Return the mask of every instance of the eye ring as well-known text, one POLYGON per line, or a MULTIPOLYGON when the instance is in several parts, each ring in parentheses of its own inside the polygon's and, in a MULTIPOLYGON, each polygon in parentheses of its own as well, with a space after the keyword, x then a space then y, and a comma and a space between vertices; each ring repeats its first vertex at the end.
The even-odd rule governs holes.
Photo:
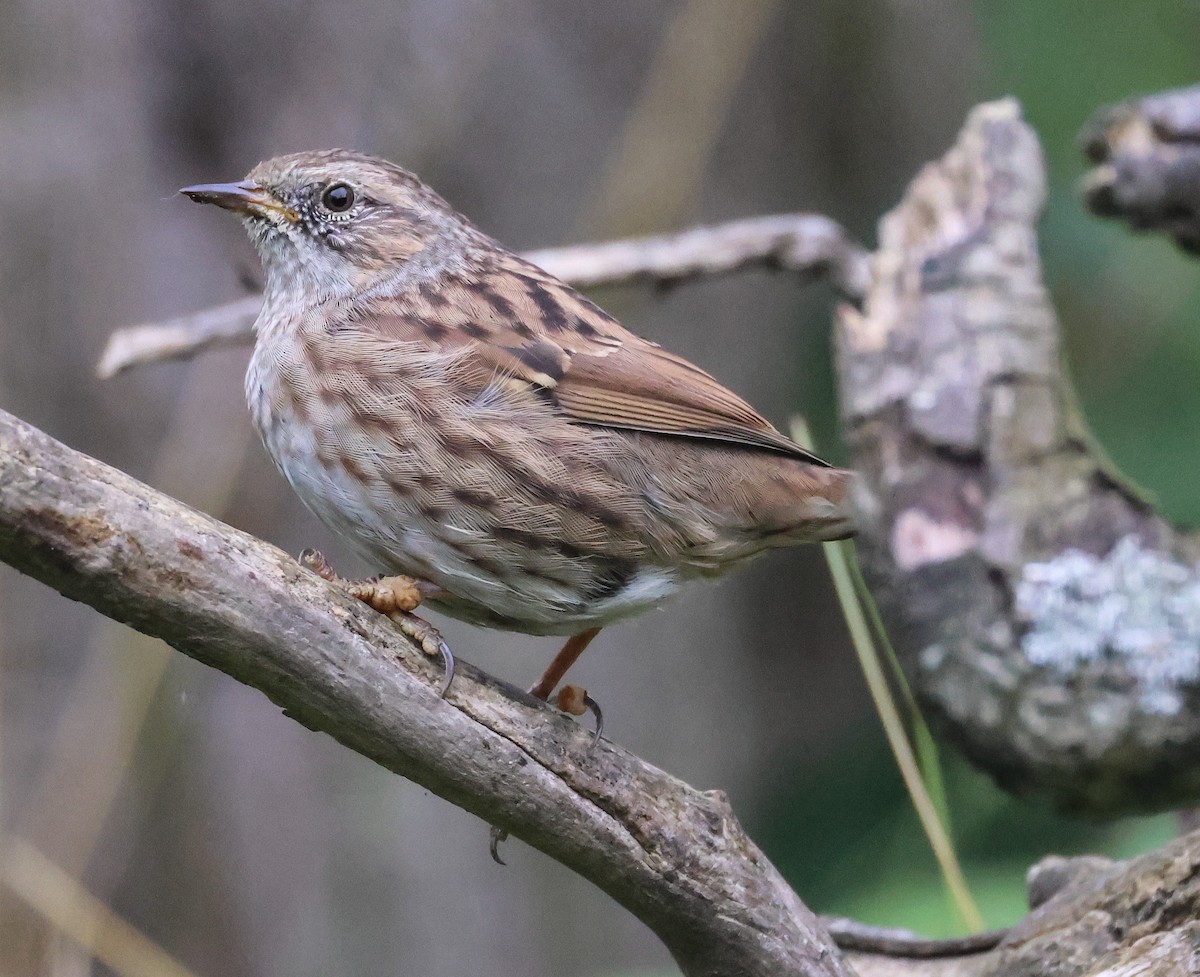
POLYGON ((321 201, 324 208, 332 214, 343 214, 347 212, 353 207, 355 200, 355 194, 353 188, 345 182, 337 182, 326 187, 322 194, 321 201))

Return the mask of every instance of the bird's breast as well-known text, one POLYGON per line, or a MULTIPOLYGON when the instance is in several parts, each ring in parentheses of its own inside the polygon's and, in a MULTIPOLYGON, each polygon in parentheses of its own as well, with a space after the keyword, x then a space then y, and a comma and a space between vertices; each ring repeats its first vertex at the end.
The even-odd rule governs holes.
POLYGON ((603 434, 567 423, 539 394, 498 381, 479 387, 474 371, 463 368, 463 354, 408 344, 376 344, 369 354, 347 334, 319 336, 282 332, 260 336, 246 376, 246 391, 253 419, 273 460, 307 506, 369 561, 371 571, 403 572, 435 582, 455 596, 443 609, 471 621, 538 633, 572 633, 597 620, 623 617, 663 601, 680 583, 673 568, 642 566, 646 552, 636 495, 592 457, 594 449, 611 453, 623 444, 623 435, 603 434))

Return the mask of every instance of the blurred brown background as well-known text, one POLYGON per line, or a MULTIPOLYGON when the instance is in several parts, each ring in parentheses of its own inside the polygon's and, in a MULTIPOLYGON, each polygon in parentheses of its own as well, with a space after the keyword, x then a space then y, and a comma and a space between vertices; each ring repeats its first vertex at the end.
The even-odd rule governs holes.
MULTIPOLYGON (((1080 170, 1072 135, 1097 104, 1195 79, 1200 8, 1191 2, 1141 4, 1135 23, 1117 1, 959 4, 946 0, 609 0, 348 0, 339 4, 272 0, 4 0, 0 53, 0 405, 66 441, 293 553, 316 544, 346 573, 365 572, 294 499, 251 433, 241 390, 247 352, 236 349, 99 382, 93 369, 108 332, 125 324, 175 315, 244 294, 259 266, 239 226, 174 194, 185 183, 238 179, 261 157, 337 144, 385 155, 416 171, 478 224, 514 248, 531 248, 784 210, 828 212, 864 241, 918 166, 946 148, 969 105, 982 98, 1017 93, 1046 143, 1053 181, 1045 244, 1049 277, 1066 319, 1069 352, 1091 417, 1113 453, 1181 518, 1200 517, 1200 489, 1178 469, 1196 465, 1197 271, 1163 243, 1137 242, 1084 216, 1071 193, 1080 170)), ((0 826, 37 847, 200 975, 608 975, 674 972, 654 937, 597 891, 516 841, 505 847, 506 870, 490 862, 485 825, 284 718, 262 697, 0 566, 0 826)), ((718 586, 699 586, 661 611, 603 634, 575 676, 603 702, 610 737, 698 786, 726 788, 741 816, 813 906, 911 924, 917 906, 935 930, 947 906, 877 735, 818 549, 778 554, 718 586)), ((796 410, 809 414, 829 454, 838 455, 828 340, 829 290, 759 273, 656 293, 639 287, 595 296, 629 326, 702 364, 781 424, 796 410)), ((1101 831, 1060 821, 1033 804, 1018 804, 952 763, 961 845, 992 922, 1005 922, 1020 904, 1019 868, 1044 847, 1138 847, 1165 831, 1162 821, 1101 831)), ((0 886, 0 975, 107 973, 0 886)), ((554 653, 555 643, 448 624, 444 631, 459 656, 524 685, 554 653)))

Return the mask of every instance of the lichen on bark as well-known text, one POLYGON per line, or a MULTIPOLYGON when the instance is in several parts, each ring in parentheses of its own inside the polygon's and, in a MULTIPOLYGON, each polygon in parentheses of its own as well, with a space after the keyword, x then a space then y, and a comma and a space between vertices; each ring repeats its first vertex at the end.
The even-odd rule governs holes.
POLYGON ((1084 427, 1062 365, 1057 320, 1041 274, 1036 227, 1044 204, 1045 176, 1039 143, 1012 100, 975 108, 953 149, 919 173, 900 205, 882 220, 871 286, 861 311, 843 307, 836 322, 843 411, 856 468, 862 472, 864 568, 914 685, 943 730, 979 765, 1012 790, 1044 794, 1063 807, 1103 814, 1177 806, 1200 798, 1200 578, 1197 540, 1173 530, 1110 464, 1084 427))

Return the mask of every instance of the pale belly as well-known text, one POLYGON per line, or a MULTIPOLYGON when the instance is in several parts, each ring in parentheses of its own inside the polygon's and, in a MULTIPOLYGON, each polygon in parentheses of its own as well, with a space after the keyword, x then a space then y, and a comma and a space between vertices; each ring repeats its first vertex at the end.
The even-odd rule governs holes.
MULTIPOLYGON (((584 574, 582 565, 573 568, 547 567, 540 554, 499 540, 487 520, 463 518, 459 511, 423 504, 421 491, 403 491, 408 476, 431 464, 429 458, 388 458, 355 441, 363 438, 362 427, 333 412, 316 424, 302 417, 279 398, 276 375, 281 362, 267 362, 259 349, 252 360, 245 384, 253 420, 272 459, 306 506, 368 562, 371 573, 401 573, 436 583, 452 597, 428 601, 444 613, 479 625, 534 634, 568 635, 635 615, 657 606, 677 591, 688 575, 678 568, 628 560, 614 561, 621 571, 608 574, 607 565, 592 557, 596 572, 584 574), (338 463, 338 453, 336 446, 356 460, 349 468, 338 463)), ((419 424, 421 419, 412 415, 406 423, 419 424)))

